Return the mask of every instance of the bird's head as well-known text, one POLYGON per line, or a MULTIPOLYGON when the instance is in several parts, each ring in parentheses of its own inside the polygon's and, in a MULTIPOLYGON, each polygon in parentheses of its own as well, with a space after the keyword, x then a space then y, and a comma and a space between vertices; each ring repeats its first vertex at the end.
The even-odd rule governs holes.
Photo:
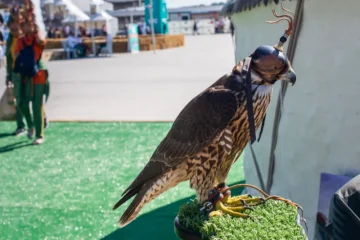
POLYGON ((255 84, 272 84, 279 80, 286 81, 295 84, 296 80, 296 75, 293 69, 292 69, 290 61, 287 58, 282 51, 279 50, 272 46, 263 45, 257 48, 251 56, 252 57, 251 68, 253 76, 252 79, 255 84))
POLYGON ((251 55, 251 68, 253 77, 252 78, 253 83, 258 84, 272 84, 279 80, 287 81, 295 85, 296 79, 296 75, 294 71, 291 66, 291 63, 283 52, 283 45, 291 34, 293 30, 294 26, 294 20, 295 16, 292 12, 286 9, 281 5, 281 8, 285 11, 291 14, 292 16, 286 14, 282 15, 278 15, 274 8, 272 11, 275 17, 280 18, 275 21, 266 21, 271 24, 277 23, 283 20, 288 22, 288 28, 280 39, 279 43, 273 46, 269 46, 265 45, 258 47, 251 55))

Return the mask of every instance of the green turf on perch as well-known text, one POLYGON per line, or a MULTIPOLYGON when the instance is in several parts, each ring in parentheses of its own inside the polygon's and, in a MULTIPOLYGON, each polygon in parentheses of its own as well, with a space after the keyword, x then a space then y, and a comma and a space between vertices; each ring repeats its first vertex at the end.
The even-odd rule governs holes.
POLYGON ((255 206, 253 211, 247 210, 245 212, 246 214, 250 214, 251 218, 237 218, 226 215, 216 216, 208 219, 207 214, 200 211, 201 205, 195 200, 181 206, 178 216, 178 219, 182 227, 200 234, 202 239, 213 240, 227 239, 228 240, 259 240, 257 239, 276 240, 282 239, 291 240, 303 240, 307 239, 302 227, 298 223, 298 212, 296 208, 281 201, 273 200, 269 200, 263 205, 255 206))

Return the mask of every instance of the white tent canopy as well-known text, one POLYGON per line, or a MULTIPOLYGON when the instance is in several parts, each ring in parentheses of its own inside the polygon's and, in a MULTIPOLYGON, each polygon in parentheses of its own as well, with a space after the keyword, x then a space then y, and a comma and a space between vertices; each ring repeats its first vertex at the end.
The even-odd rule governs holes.
POLYGON ((91 0, 90 3, 90 5, 101 5, 105 4, 105 1, 101 0, 91 0))
POLYGON ((92 22, 93 21, 95 22, 98 21, 107 21, 112 19, 113 17, 106 12, 105 11, 101 11, 103 12, 93 14, 90 18, 92 22))
POLYGON ((66 3, 62 0, 58 0, 55 2, 55 6, 66 6, 66 3))
MULTIPOLYGON (((74 20, 73 22, 86 21, 90 20, 90 17, 86 14, 79 8, 74 4, 73 4, 71 0, 61 0, 65 5, 67 9, 69 12, 69 16, 73 16, 74 20)), ((63 21, 64 22, 70 22, 72 17, 68 18, 70 19, 65 18, 63 21)))
MULTIPOLYGON (((114 37, 118 28, 118 20, 103 10, 94 14, 90 17, 86 14, 70 0, 58 0, 56 3, 57 6, 65 6, 68 11, 68 16, 61 22, 66 23, 75 23, 75 31, 77 31, 76 23, 81 22, 90 22, 93 28, 95 22, 104 22, 106 26, 108 34, 114 37)), ((91 0, 90 5, 97 6, 105 4, 104 0, 91 0)), ((90 31, 92 32, 92 40, 93 50, 95 53, 94 31, 90 31)))
POLYGON ((54 0, 45 0, 41 3, 44 5, 50 4, 54 4, 54 0))
POLYGON ((73 15, 69 15, 61 21, 63 22, 61 23, 72 23, 79 22, 83 22, 87 21, 87 19, 81 18, 77 17, 79 16, 73 15))
POLYGON ((101 11, 101 12, 94 14, 90 17, 91 22, 105 22, 108 34, 110 34, 113 38, 116 34, 116 32, 118 28, 118 23, 117 19, 113 17, 105 11, 101 11))

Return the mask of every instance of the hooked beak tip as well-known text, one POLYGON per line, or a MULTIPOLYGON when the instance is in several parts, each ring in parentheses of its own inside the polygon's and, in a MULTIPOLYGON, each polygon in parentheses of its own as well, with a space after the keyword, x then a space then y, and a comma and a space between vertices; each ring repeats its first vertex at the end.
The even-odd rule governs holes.
POLYGON ((292 84, 292 87, 296 82, 296 75, 295 73, 291 68, 288 72, 280 77, 280 80, 283 80, 292 84))
POLYGON ((294 72, 290 75, 289 82, 293 84, 291 85, 294 86, 296 82, 296 76, 294 72))
POLYGON ((292 87, 296 82, 296 75, 293 69, 291 68, 290 67, 289 76, 289 80, 291 84, 292 82, 292 87))
POLYGON ((290 84, 291 82, 293 87, 294 86, 296 82, 296 77, 295 80, 290 80, 290 84))

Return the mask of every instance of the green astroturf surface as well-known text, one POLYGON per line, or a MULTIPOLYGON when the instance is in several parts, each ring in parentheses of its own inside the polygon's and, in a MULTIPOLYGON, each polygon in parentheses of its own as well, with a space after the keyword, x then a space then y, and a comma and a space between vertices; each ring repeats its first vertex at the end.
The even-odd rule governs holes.
MULTIPOLYGON (((15 122, 0 122, 0 239, 117 239, 125 240, 150 239, 176 239, 173 229, 173 221, 181 204, 188 202, 194 193, 189 187, 188 182, 183 183, 165 193, 145 206, 136 220, 124 228, 119 230, 117 221, 129 203, 112 212, 112 207, 120 197, 123 191, 137 175, 146 163, 156 147, 166 134, 172 123, 51 123, 50 128, 45 131, 46 143, 40 146, 31 146, 26 136, 16 137, 7 135, 15 129, 15 122)), ((242 161, 238 161, 232 168, 229 178, 229 184, 244 180, 242 161)))
POLYGON ((206 215, 199 210, 201 206, 197 201, 189 202, 181 206, 179 213, 179 220, 185 227, 197 232, 201 233, 203 239, 210 240, 264 240, 305 240, 306 238, 303 227, 298 224, 298 212, 295 207, 293 207, 281 201, 269 200, 264 204, 252 207, 252 211, 246 209, 243 213, 249 214, 250 218, 238 218, 225 214, 208 219, 206 215))

